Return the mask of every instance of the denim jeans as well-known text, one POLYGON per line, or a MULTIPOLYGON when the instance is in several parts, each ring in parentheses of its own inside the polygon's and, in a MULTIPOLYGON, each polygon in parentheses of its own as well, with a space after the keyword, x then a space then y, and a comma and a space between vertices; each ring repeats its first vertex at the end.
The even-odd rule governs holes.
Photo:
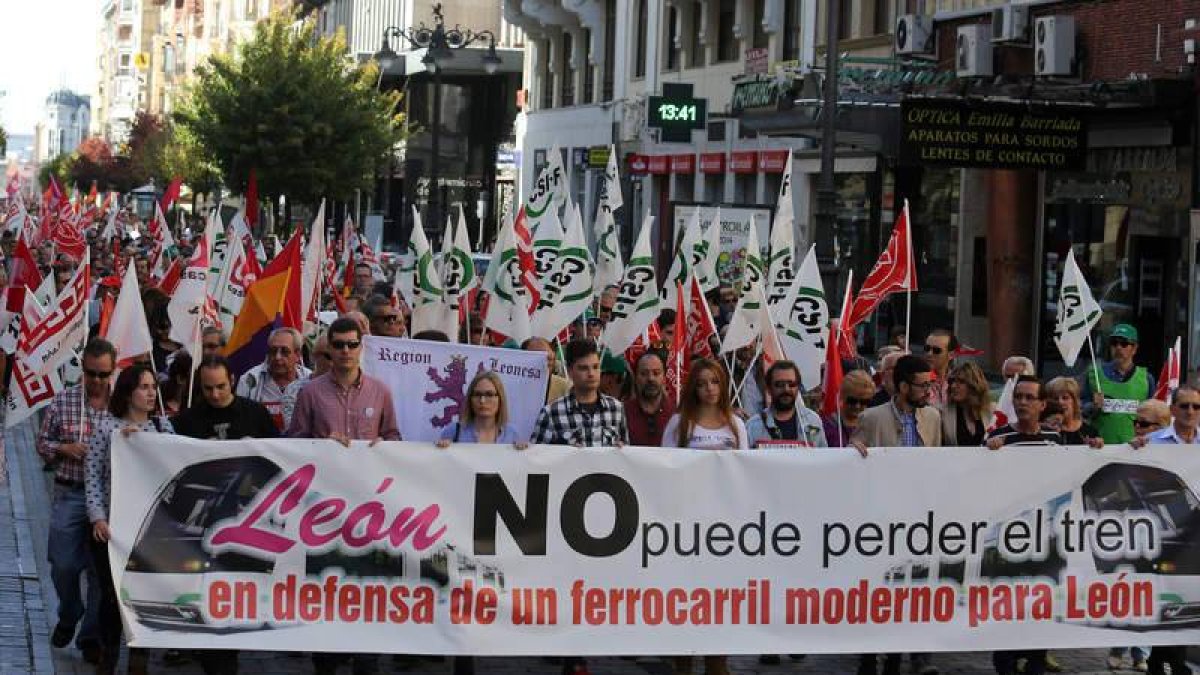
POLYGON ((58 622, 66 626, 75 626, 82 622, 76 637, 76 645, 81 646, 89 642, 96 643, 99 639, 98 623, 101 592, 89 548, 92 535, 92 526, 87 516, 84 489, 54 484, 48 543, 48 557, 52 579, 58 599, 58 622), (87 588, 86 599, 81 588, 81 576, 86 576, 87 588))

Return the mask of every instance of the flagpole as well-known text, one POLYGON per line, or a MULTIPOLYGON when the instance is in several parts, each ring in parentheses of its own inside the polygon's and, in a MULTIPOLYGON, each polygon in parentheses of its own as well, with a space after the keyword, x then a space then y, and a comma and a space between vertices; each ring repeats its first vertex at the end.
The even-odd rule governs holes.
MULTIPOLYGON (((190 367, 189 382, 187 396, 187 408, 191 409, 194 387, 194 378, 199 365, 198 360, 193 357, 193 362, 190 367)), ((193 348, 200 340, 200 326, 201 322, 199 314, 202 314, 203 309, 199 310, 197 318, 194 323, 192 339, 193 348)), ((189 357, 193 354, 189 348, 189 357)), ((208 302, 206 297, 205 302, 208 302)))
POLYGON ((1088 343, 1092 358, 1092 363, 1094 375, 1096 379, 1096 390, 1103 397, 1103 393, 1101 381, 1101 375, 1097 360, 1091 333, 1089 330, 1088 337, 1088 343))
POLYGON ((757 361, 761 355, 763 348, 762 339, 760 338, 753 358, 747 370, 747 374, 743 377, 741 382, 734 391, 733 398, 738 399, 742 390, 744 389, 747 379, 752 376, 757 365, 757 361))
MULTIPOLYGON (((81 422, 79 426, 79 436, 78 443, 83 444, 84 427, 87 417, 87 394, 85 382, 86 372, 82 372, 80 386, 81 390, 81 422)), ((82 369, 83 355, 88 341, 89 309, 90 302, 84 302, 83 313, 83 324, 85 328, 83 335, 80 356, 81 369, 82 369)), ((85 258, 88 261, 84 264, 90 264, 90 248, 85 258)))

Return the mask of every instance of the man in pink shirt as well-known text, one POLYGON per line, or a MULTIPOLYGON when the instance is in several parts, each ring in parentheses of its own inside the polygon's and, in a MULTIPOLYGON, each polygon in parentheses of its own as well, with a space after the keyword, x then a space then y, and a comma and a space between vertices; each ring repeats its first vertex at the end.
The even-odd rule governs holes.
POLYGON ((360 366, 362 347, 362 331, 356 321, 340 316, 330 327, 327 333, 331 363, 330 371, 311 380, 299 393, 287 435, 296 438, 329 438, 349 447, 350 440, 401 440, 391 395, 382 382, 363 373, 360 366))
MULTIPOLYGON (((348 447, 352 440, 369 440, 372 445, 379 440, 401 440, 390 393, 381 382, 363 373, 360 366, 362 347, 362 330, 356 322, 346 317, 338 317, 330 327, 327 334, 331 361, 330 371, 312 379, 299 393, 287 435, 296 438, 329 438, 348 447)), ((353 673, 364 675, 378 673, 378 656, 370 654, 353 654, 353 673)), ((319 675, 335 673, 341 655, 313 653, 314 671, 319 675)))

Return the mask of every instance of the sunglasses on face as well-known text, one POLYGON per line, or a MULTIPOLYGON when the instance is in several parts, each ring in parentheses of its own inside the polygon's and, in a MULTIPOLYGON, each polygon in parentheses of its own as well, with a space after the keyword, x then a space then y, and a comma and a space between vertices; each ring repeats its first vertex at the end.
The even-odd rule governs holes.
POLYGON ((1029 394, 1020 393, 1016 394, 1013 394, 1013 401, 1021 400, 1025 400, 1032 401, 1038 400, 1038 396, 1029 394))
POLYGON ((334 340, 330 342, 331 348, 335 350, 354 350, 359 348, 361 344, 361 341, 355 340, 334 340))
POLYGON ((1179 402, 1179 403, 1174 404, 1182 410, 1200 411, 1200 403, 1179 402))
POLYGON ((1133 423, 1135 427, 1142 428, 1155 426, 1158 424, 1156 422, 1147 420, 1139 419, 1135 419, 1133 423))
POLYGON ((99 371, 95 370, 85 369, 84 373, 86 376, 101 380, 107 379, 112 376, 113 371, 99 371))
POLYGON ((1132 345, 1136 343, 1120 338, 1114 338, 1109 341, 1110 346, 1120 347, 1124 348, 1132 345))
POLYGON ((924 348, 926 352, 935 355, 939 355, 945 352, 945 348, 939 346, 933 345, 925 345, 924 348))
POLYGON ((843 399, 846 406, 868 407, 871 401, 872 400, 847 396, 843 399))
POLYGON ((382 315, 375 317, 376 321, 389 324, 396 323, 400 321, 400 315, 382 315))

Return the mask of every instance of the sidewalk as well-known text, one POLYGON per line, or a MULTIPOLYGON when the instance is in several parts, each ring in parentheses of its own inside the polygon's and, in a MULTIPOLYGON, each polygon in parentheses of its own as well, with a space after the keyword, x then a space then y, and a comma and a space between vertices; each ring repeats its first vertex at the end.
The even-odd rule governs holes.
MULTIPOLYGON (((9 474, 5 480, 4 463, 0 463, 0 675, 27 674, 85 675, 93 672, 92 666, 83 662, 77 649, 52 650, 48 642, 57 600, 50 580, 45 548, 48 529, 51 474, 44 472, 34 449, 35 427, 28 422, 4 434, 4 450, 9 474)), ((730 658, 730 669, 739 675, 761 674, 832 675, 854 675, 858 662, 856 655, 824 655, 795 660, 784 657, 780 666, 762 666, 751 656, 730 658)), ((241 656, 241 674, 276 675, 313 672, 307 655, 248 651, 241 656)), ((475 667, 479 675, 557 675, 561 669, 544 658, 479 658, 475 667)), ((588 660, 592 675, 670 675, 670 665, 666 660, 651 658, 641 659, 597 658, 588 660)), ((942 675, 993 675, 990 653, 945 653, 933 655, 942 675)), ((1112 675, 1105 665, 1105 650, 1061 650, 1053 652, 1066 672, 1084 675, 1112 675)), ((397 660, 386 656, 381 659, 381 672, 417 675, 449 675, 452 662, 408 658, 397 660)), ((163 652, 157 649, 151 654, 150 673, 176 675, 202 675, 195 661, 169 665, 162 662, 163 652)), ((696 659, 696 673, 702 673, 702 659, 696 659)), ((1125 670, 1121 675, 1135 675, 1133 670, 1125 670)))

